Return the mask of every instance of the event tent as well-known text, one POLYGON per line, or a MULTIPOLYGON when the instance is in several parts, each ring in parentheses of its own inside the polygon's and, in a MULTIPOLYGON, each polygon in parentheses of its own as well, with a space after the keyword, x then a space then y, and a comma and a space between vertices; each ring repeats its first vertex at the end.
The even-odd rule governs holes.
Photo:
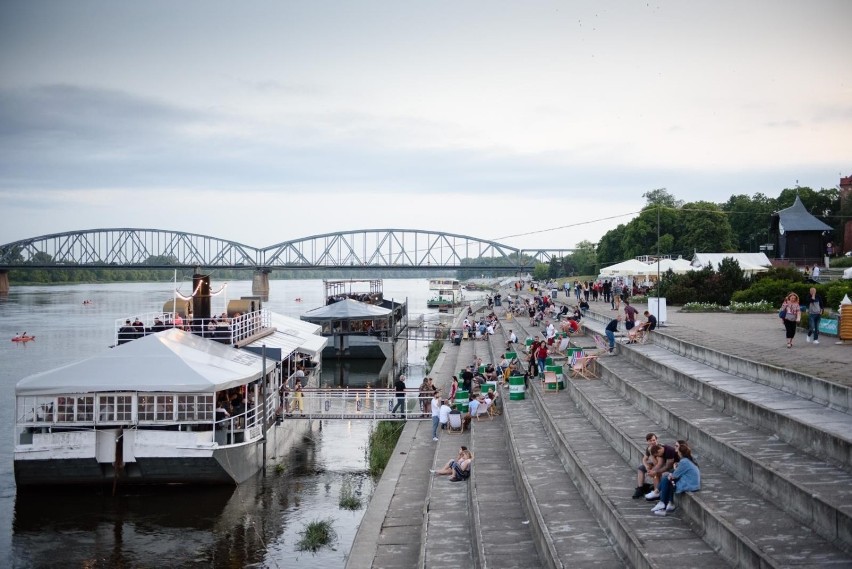
POLYGON ((656 274, 656 265, 653 266, 653 270, 649 264, 634 259, 630 259, 605 268, 601 270, 601 276, 630 276, 656 274))

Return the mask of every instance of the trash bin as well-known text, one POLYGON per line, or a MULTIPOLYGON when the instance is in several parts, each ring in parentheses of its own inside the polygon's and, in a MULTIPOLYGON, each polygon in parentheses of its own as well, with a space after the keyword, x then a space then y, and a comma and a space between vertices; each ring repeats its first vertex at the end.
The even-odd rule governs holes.
POLYGON ((525 400, 525 393, 524 376, 516 375, 509 377, 509 400, 525 400))
POLYGON ((467 413, 469 409, 468 405, 469 401, 469 392, 465 390, 457 390, 455 401, 456 409, 462 413, 467 413))
POLYGON ((457 346, 459 346, 461 345, 461 341, 462 339, 460 335, 458 336, 456 336, 454 340, 454 344, 457 346))
POLYGON ((558 294, 558 289, 552 289, 551 292, 551 296, 553 299, 557 298, 558 294))

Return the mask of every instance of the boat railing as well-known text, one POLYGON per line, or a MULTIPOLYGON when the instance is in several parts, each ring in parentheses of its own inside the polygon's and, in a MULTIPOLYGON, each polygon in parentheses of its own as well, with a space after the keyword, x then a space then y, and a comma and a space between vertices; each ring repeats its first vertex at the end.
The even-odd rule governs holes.
POLYGON ((394 419, 418 419, 431 418, 431 396, 420 393, 418 389, 406 389, 401 406, 397 407, 398 399, 395 388, 317 388, 302 390, 298 396, 291 393, 282 410, 287 418, 328 419, 366 419, 371 420, 394 419))
POLYGON ((271 326, 271 313, 265 309, 255 311, 228 317, 224 315, 210 318, 184 318, 172 312, 157 312, 147 313, 133 319, 116 319, 115 324, 115 344, 120 345, 136 339, 168 329, 177 328, 199 336, 232 345, 237 344, 248 339, 271 326))

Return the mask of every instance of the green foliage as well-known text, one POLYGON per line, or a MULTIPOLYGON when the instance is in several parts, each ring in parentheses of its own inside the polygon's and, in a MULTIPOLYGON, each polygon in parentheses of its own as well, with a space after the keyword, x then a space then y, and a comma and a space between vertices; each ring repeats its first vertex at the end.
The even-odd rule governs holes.
POLYGON ((542 281, 547 280, 550 270, 550 265, 542 263, 537 263, 533 272, 533 277, 535 280, 542 281))
POLYGON ((849 295, 852 300, 852 281, 848 280, 838 280, 816 286, 825 299, 827 306, 833 310, 837 310, 845 295, 849 295))
POLYGON ((316 521, 309 523, 302 534, 302 538, 297 542, 297 548, 301 551, 309 551, 316 552, 322 547, 330 544, 335 540, 337 536, 332 524, 332 519, 316 521))
MULTIPOLYGON (((852 267, 852 257, 839 257, 841 258, 831 259, 831 268, 843 268, 852 267)), ((850 203, 852 203, 852 199, 849 199, 850 203)))
POLYGON ((670 271, 661 277, 661 294, 667 298, 667 302, 674 305, 685 305, 689 303, 707 303, 725 306, 729 304, 735 292, 749 283, 736 261, 730 260, 730 262, 723 262, 720 266, 720 271, 716 272, 709 265, 699 270, 680 275, 676 275, 670 271))
POLYGON ((370 474, 375 478, 381 476, 389 461, 396 446, 399 437, 405 425, 405 422, 384 421, 380 421, 373 430, 370 435, 368 446, 368 461, 370 474))
POLYGON ((362 502, 360 498, 354 494, 350 479, 345 479, 341 487, 339 502, 340 508, 353 511, 360 509, 362 502))
POLYGON ((803 282, 795 282, 787 279, 769 278, 764 278, 755 281, 749 288, 733 293, 732 300, 738 302, 756 302, 765 301, 770 303, 777 308, 782 304, 784 299, 789 292, 794 292, 799 295, 800 299, 804 297, 808 292, 810 285, 803 282))
POLYGON ((426 356, 426 365, 428 369, 431 369, 441 352, 444 346, 444 341, 440 340, 433 340, 429 346, 428 352, 426 356))

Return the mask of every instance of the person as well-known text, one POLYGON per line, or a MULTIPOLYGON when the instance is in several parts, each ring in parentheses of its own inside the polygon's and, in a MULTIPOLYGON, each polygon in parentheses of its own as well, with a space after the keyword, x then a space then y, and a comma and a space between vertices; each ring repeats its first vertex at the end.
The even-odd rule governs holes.
POLYGON ((298 410, 300 414, 304 412, 303 403, 302 401, 303 397, 301 378, 296 377, 294 387, 294 410, 298 410))
POLYGON ((438 441, 438 430, 440 419, 440 408, 441 404, 439 391, 436 390, 433 395, 431 402, 432 429, 433 439, 434 443, 438 441))
POLYGON ((638 312, 636 308, 631 305, 629 299, 625 299, 624 302, 625 329, 629 332, 634 328, 635 324, 635 317, 638 312))
POLYGON ((284 414, 288 417, 292 416, 291 415, 290 410, 290 404, 289 399, 290 389, 286 381, 279 387, 279 407, 276 411, 276 414, 280 416, 280 415, 284 414))
POLYGON ((657 318, 646 309, 643 313, 647 321, 641 323, 632 330, 630 331, 628 344, 632 343, 636 343, 637 339, 643 334, 647 332, 652 331, 657 327, 657 318))
POLYGON ((396 397, 397 401, 392 411, 392 414, 396 414, 398 409, 403 415, 405 412, 405 391, 406 387, 405 382, 405 375, 400 375, 394 384, 395 389, 396 393, 396 397))
POLYGON ((642 497, 653 489, 652 484, 646 482, 646 476, 649 471, 653 469, 655 461, 651 454, 651 448, 657 445, 657 435, 652 432, 645 435, 646 447, 641 463, 637 469, 637 486, 632 497, 634 500, 642 497))
POLYGON ((809 344, 813 340, 813 344, 819 344, 819 325, 824 308, 824 302, 814 286, 809 289, 809 295, 806 301, 808 318, 808 331, 806 340, 809 344))
POLYGON ((605 329, 605 333, 609 343, 609 353, 612 354, 614 353, 615 343, 615 333, 617 332, 619 323, 622 320, 620 315, 613 319, 609 322, 605 329))
POLYGON ((679 458, 676 466, 673 471, 664 475, 661 481, 659 501, 652 510, 655 515, 664 516, 675 509, 672 500, 675 494, 680 494, 688 491, 692 492, 700 490, 700 471, 696 462, 692 456, 691 449, 685 441, 679 441, 676 452, 679 458))
POLYGON ((470 393, 472 389, 473 380, 474 376, 473 371, 471 365, 462 372, 462 389, 470 393))
POLYGON ((556 332, 555 328, 552 322, 548 320, 546 324, 545 334, 547 346, 552 346, 555 340, 556 332))
POLYGON ((821 270, 819 266, 815 264, 813 267, 811 274, 811 280, 815 283, 819 281, 821 270))
POLYGON ((449 416, 452 410, 448 404, 447 400, 441 400, 441 404, 439 410, 439 421, 440 429, 446 429, 449 420, 449 416))
POLYGON ((429 386, 428 378, 424 378, 418 389, 418 395, 422 416, 424 417, 428 416, 429 410, 431 389, 430 391, 429 386))
POLYGON ((800 303, 798 295, 791 291, 786 297, 782 305, 779 315, 782 319, 783 324, 786 332, 787 348, 792 348, 794 338, 800 315, 800 303))
POLYGON ((509 338, 506 345, 507 350, 512 350, 513 345, 517 343, 518 339, 515 333, 511 330, 509 330, 509 338))
POLYGON ((124 326, 121 327, 118 332, 118 345, 122 345, 136 338, 136 329, 131 325, 131 321, 127 319, 124 326))
POLYGON ((225 401, 221 398, 219 398, 215 412, 216 416, 217 427, 220 429, 224 429, 228 427, 224 421, 231 416, 228 410, 227 410, 225 401))
POLYGON ((540 374, 543 376, 545 371, 547 356, 548 358, 548 348, 546 343, 542 341, 539 345, 536 355, 538 369, 540 374))
POLYGON ((451 403, 455 400, 458 389, 458 379, 456 375, 452 376, 452 380, 449 394, 448 399, 451 403))
POLYGON ((674 467, 674 463, 677 456, 676 449, 669 445, 662 445, 658 444, 651 447, 650 453, 654 461, 654 466, 648 470, 648 474, 653 480, 654 488, 644 496, 648 502, 656 500, 660 497, 660 482, 663 475, 671 471, 674 467))
POLYGON ((469 477, 473 456, 466 446, 462 446, 459 453, 456 458, 448 462, 445 466, 438 470, 430 470, 430 473, 438 475, 453 475, 448 479, 454 482, 456 481, 465 480, 469 477))
POLYGON ((480 398, 482 396, 474 396, 472 393, 468 404, 468 413, 464 416, 463 421, 464 428, 468 428, 472 420, 476 415, 478 411, 479 406, 482 402, 480 398))

